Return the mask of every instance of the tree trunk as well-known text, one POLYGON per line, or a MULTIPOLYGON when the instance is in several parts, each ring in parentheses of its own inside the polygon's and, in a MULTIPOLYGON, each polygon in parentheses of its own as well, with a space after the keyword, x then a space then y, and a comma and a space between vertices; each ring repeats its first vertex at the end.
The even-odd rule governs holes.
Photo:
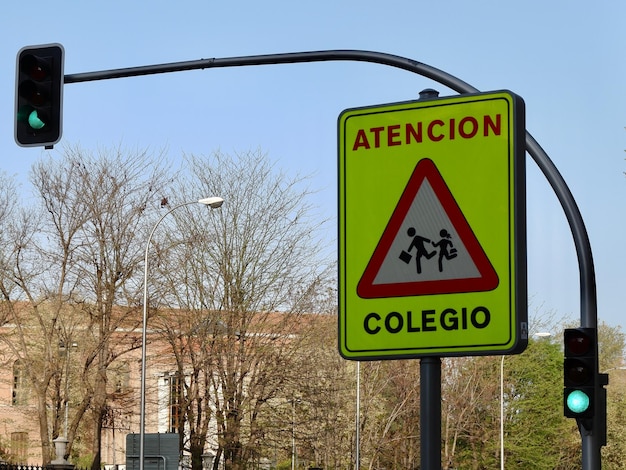
POLYGON ((93 458, 91 466, 91 470, 101 470, 101 456, 102 434, 103 412, 94 411, 93 418, 93 435, 92 446, 93 458))
POLYGON ((42 462, 44 466, 49 464, 54 453, 54 450, 52 446, 50 436, 48 430, 48 418, 46 398, 45 395, 38 393, 37 400, 38 398, 38 406, 39 414, 38 412, 40 435, 42 450, 42 462))

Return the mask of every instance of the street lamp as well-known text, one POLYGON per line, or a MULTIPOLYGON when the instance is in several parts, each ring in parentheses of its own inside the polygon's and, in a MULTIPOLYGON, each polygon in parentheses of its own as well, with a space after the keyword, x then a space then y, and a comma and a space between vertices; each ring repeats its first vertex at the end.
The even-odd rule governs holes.
POLYGON ((140 407, 140 431, 139 454, 139 470, 144 470, 145 440, 145 416, 146 358, 147 314, 148 310, 147 290, 148 270, 148 254, 151 241, 156 230, 165 217, 180 207, 199 203, 208 206, 212 209, 218 208, 223 204, 223 199, 219 197, 210 197, 179 204, 173 207, 158 220, 150 233, 146 244, 144 260, 143 309, 142 338, 141 372, 140 407))

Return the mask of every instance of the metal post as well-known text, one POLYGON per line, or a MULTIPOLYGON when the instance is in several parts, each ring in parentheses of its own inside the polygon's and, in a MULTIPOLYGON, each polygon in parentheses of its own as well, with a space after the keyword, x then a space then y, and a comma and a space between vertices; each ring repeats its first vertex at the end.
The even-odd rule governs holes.
POLYGON ((64 435, 65 439, 68 439, 68 432, 69 410, 69 384, 70 362, 70 353, 71 345, 67 343, 66 348, 66 360, 65 392, 64 421, 64 435))
POLYGON ((420 360, 420 386, 421 390, 420 397, 420 450, 421 470, 441 470, 441 359, 438 357, 425 357, 420 360))
POLYGON ((163 220, 170 214, 177 209, 184 206, 200 203, 215 208, 220 207, 223 201, 220 197, 212 197, 189 202, 181 203, 173 207, 160 218, 153 227, 147 240, 145 249, 144 258, 143 303, 142 332, 141 355, 140 414, 139 449, 139 470, 144 470, 145 446, 145 423, 146 401, 146 347, 148 307, 148 290, 147 286, 148 280, 148 260, 149 250, 153 235, 163 220))
MULTIPOLYGON (((441 470, 441 359, 437 357, 426 357, 421 359, 420 366, 420 439, 421 446, 420 461, 422 470, 441 470)), ((439 96, 439 91, 430 88, 422 90, 419 94, 419 99, 432 99, 439 96)))
POLYGON ((360 362, 357 362, 356 373, 356 412, 355 439, 355 470, 360 470, 360 362))
POLYGON ((291 466, 291 470, 295 470, 296 451, 295 434, 295 407, 296 399, 292 397, 292 443, 291 466))
MULTIPOLYGON (((579 267, 580 291, 580 327, 597 328, 597 296, 595 278, 595 271, 590 243, 583 220, 577 205, 568 187, 556 167, 542 148, 528 132, 526 138, 527 151, 534 159, 550 183, 561 204, 569 224, 574 239, 579 267)), ((601 466, 601 451, 602 443, 599 430, 595 429, 590 432, 579 426, 581 437, 582 459, 582 470, 599 470, 601 466)))
POLYGON ((504 406, 504 361, 505 357, 504 354, 501 358, 500 373, 500 464, 501 470, 504 470, 504 406))
POLYGON ((148 267, 148 260, 149 250, 153 235, 160 224, 170 213, 179 208, 187 205, 196 204, 197 201, 181 203, 173 207, 160 218, 153 227, 150 233, 146 244, 144 256, 144 274, 143 297, 142 337, 141 350, 140 406, 139 443, 139 470, 144 470, 145 446, 145 424, 146 402, 146 358, 148 303, 148 290, 147 285, 149 268, 148 267))

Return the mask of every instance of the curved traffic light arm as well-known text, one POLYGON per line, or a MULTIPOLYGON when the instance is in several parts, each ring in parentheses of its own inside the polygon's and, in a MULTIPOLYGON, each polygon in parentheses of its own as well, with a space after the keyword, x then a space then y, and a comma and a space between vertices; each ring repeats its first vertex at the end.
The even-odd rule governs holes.
MULTIPOLYGON (((117 69, 65 75, 65 84, 98 80, 211 68, 331 61, 351 61, 375 63, 405 70, 433 80, 459 93, 475 93, 480 91, 466 82, 444 71, 415 60, 387 53, 358 50, 326 50, 318 51, 272 54, 222 58, 214 58, 117 69)), ((526 149, 541 170, 553 189, 564 211, 572 233, 576 249, 579 267, 581 308, 580 315, 582 327, 597 328, 597 298, 594 266, 591 247, 585 226, 576 202, 562 176, 547 154, 528 131, 526 133, 526 149)))

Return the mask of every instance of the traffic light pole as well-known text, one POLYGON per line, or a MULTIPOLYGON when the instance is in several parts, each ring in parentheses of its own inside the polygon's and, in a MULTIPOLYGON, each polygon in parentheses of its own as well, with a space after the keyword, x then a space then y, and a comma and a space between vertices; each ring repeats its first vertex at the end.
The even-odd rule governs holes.
MULTIPOLYGON (((595 279, 595 271, 590 243, 583 220, 577 205, 568 187, 560 174, 545 152, 527 131, 526 140, 527 151, 534 159, 550 183, 562 206, 572 232, 576 249, 579 267, 580 289, 580 327, 585 328, 597 328, 597 295, 595 279)), ((595 395, 595 401, 596 416, 594 420, 595 426, 589 431, 578 421, 578 426, 581 437, 582 453, 582 470, 601 470, 601 447, 605 444, 604 439, 606 432, 606 390, 602 387, 608 383, 608 375, 599 373, 595 380, 600 383, 599 391, 595 395)))
MULTIPOLYGON (((65 75, 64 80, 65 84, 199 69, 278 64, 332 61, 354 61, 374 63, 402 69, 433 80, 459 93, 475 93, 480 91, 460 79, 443 71, 411 59, 384 53, 355 50, 327 50, 323 51, 288 53, 224 58, 214 58, 155 65, 65 75)), ((583 220, 575 200, 561 174, 545 152, 530 133, 526 132, 526 150, 541 170, 553 189, 562 207, 571 230, 576 250, 579 268, 580 290, 580 327, 597 328, 597 298, 594 266, 591 247, 583 220)), ((435 363, 427 365, 429 381, 427 389, 431 391, 422 402, 422 412, 425 416, 423 422, 432 430, 441 429, 441 416, 440 409, 441 389, 432 386, 432 380, 440 369, 435 363)), ((599 470, 601 466, 600 448, 604 443, 599 429, 586 430, 579 425, 582 442, 582 470, 599 470)), ((440 459, 425 459, 422 454, 422 469, 427 470, 440 470, 440 459)), ((427 437, 430 444, 438 443, 438 452, 440 453, 441 442, 440 435, 427 437)), ((605 377, 597 377, 600 383, 606 382, 605 377)), ((605 416, 601 425, 605 429, 605 416)), ((422 439, 426 430, 422 429, 422 439)), ((431 449, 428 455, 436 451, 431 449)))

